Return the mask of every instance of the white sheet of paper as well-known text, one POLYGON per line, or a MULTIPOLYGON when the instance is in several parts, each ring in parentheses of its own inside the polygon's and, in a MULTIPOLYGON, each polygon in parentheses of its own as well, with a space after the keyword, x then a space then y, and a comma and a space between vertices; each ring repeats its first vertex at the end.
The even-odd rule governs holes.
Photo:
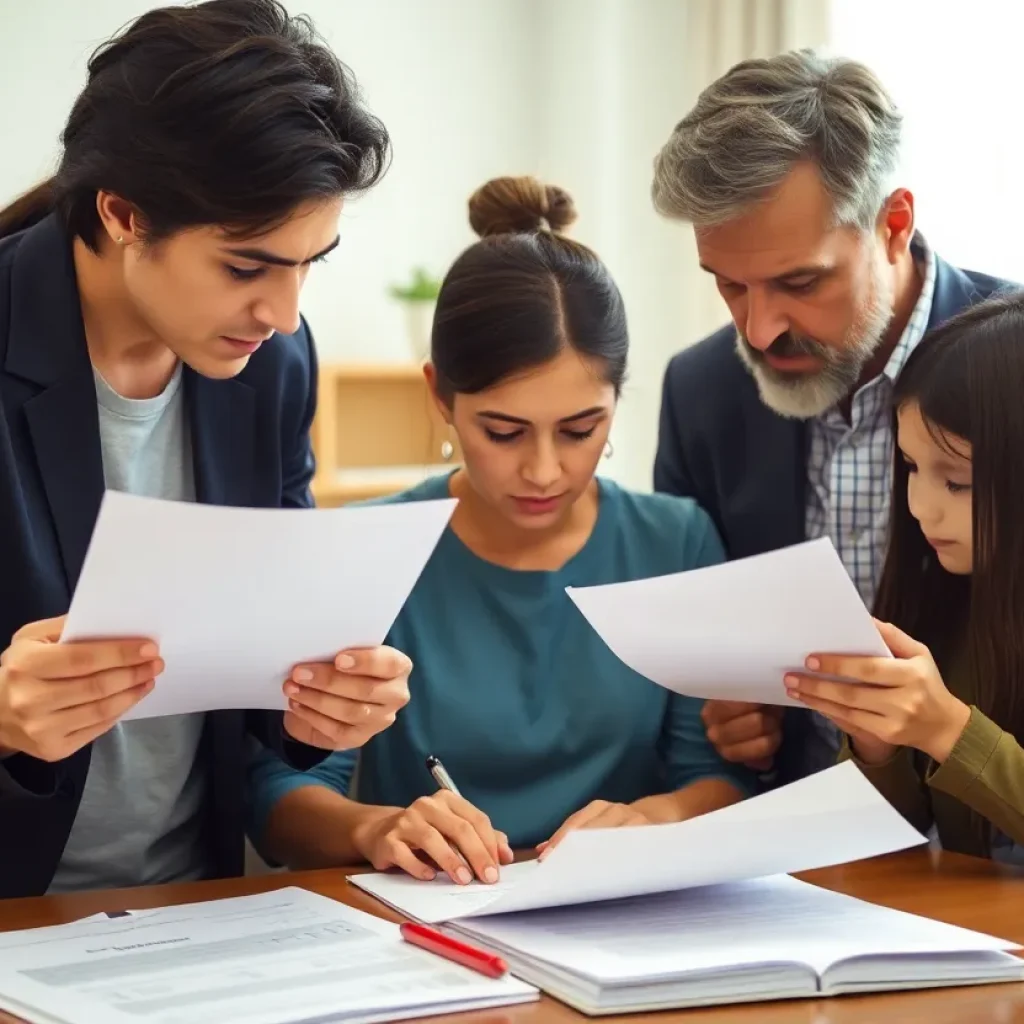
POLYGON ((785 705, 796 704, 786 695, 783 678, 788 670, 804 671, 805 658, 816 651, 887 657, 891 656, 830 540, 822 538, 771 552, 709 567, 654 578, 582 588, 567 588, 567 593, 614 654, 635 672, 673 691, 693 697, 785 705))
POLYGON ((106 492, 63 632, 62 640, 131 636, 150 637, 158 643, 166 668, 153 689, 124 719, 223 709, 284 709, 283 683, 298 662, 332 661, 343 648, 380 645, 446 527, 456 502, 445 500, 333 509, 250 509, 165 501, 106 492))
POLYGON ((502 887, 489 895, 487 886, 477 885, 463 890, 449 881, 428 883, 385 873, 352 876, 351 881, 412 918, 431 923, 463 918, 594 902, 800 871, 858 860, 924 844, 927 840, 893 808, 852 762, 844 762, 788 785, 691 820, 675 824, 572 831, 544 861, 532 868, 505 868, 502 887), (504 884, 514 869, 513 884, 504 884))
POLYGON ((291 887, 274 892, 176 907, 140 915, 16 933, 17 941, 4 946, 0 966, 0 1007, 29 1019, 77 1024, 201 1024, 227 1020, 253 1024, 345 1020, 346 1024, 499 1006, 537 999, 537 990, 508 976, 495 981, 403 942, 397 926, 311 892, 291 887))

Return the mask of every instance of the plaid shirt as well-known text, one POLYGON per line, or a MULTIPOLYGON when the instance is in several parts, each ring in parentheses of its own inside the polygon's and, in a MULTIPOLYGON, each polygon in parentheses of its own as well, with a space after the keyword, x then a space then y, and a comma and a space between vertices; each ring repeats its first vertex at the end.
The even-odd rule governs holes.
POLYGON ((873 605, 887 543, 894 442, 891 425, 892 386, 907 358, 926 332, 935 289, 936 265, 935 254, 920 235, 916 235, 912 246, 916 263, 923 273, 923 287, 908 323, 882 374, 859 389, 853 396, 849 424, 836 406, 808 422, 809 442, 807 473, 806 535, 808 540, 828 535, 868 607, 873 605))

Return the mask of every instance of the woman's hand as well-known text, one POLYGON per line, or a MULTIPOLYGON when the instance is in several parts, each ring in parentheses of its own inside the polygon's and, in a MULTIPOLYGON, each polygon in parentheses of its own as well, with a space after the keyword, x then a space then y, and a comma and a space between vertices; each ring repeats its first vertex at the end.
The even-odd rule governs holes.
POLYGON ((284 722, 286 731, 295 739, 310 745, 331 750, 356 749, 393 724, 399 710, 409 702, 408 680, 413 665, 405 655, 389 647, 371 648, 341 652, 333 664, 309 664, 297 666, 282 688, 289 700, 284 722))
POLYGON ((878 763, 891 756, 897 746, 907 746, 923 751, 939 763, 946 760, 969 720, 970 709, 947 690, 929 649, 890 624, 875 622, 894 659, 828 654, 816 654, 806 660, 808 669, 859 681, 850 683, 821 680, 803 675, 788 675, 785 681, 789 695, 829 718, 852 737, 857 754, 870 763, 878 763))
POLYGON ((486 815, 460 796, 445 789, 421 798, 406 809, 372 819, 356 828, 353 837, 354 844, 364 858, 378 870, 397 867, 418 878, 429 881, 435 877, 438 868, 459 884, 467 884, 475 877, 486 884, 498 881, 500 866, 511 863, 514 857, 505 834, 494 829, 486 815))
POLYGON ((0 757, 20 752, 47 762, 60 761, 101 736, 153 689, 154 680, 164 669, 156 644, 144 639, 134 639, 60 643, 65 617, 27 624, 13 636, 10 647, 0 655, 0 757))
POLYGON ((597 800, 592 802, 568 818, 549 840, 542 843, 537 847, 539 860, 543 860, 571 830, 587 828, 613 828, 627 826, 649 825, 654 823, 641 812, 630 805, 597 800))
POLYGON ((741 763, 755 771, 768 771, 781 744, 784 707, 723 700, 708 700, 702 706, 701 715, 708 739, 723 759, 732 763, 741 763))

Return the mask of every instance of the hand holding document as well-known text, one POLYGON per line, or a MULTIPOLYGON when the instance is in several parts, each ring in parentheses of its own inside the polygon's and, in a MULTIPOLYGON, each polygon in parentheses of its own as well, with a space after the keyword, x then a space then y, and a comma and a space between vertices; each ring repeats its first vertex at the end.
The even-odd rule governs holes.
POLYGON ((222 709, 284 709, 283 683, 297 663, 332 662, 341 649, 380 646, 430 556, 454 509, 454 500, 336 509, 250 509, 170 502, 107 491, 66 622, 62 641, 140 636, 157 642, 165 667, 154 688, 125 718, 137 718, 222 709))
POLYGON ((213 1021, 282 1024, 346 1022, 356 1024, 483 1009, 537 1000, 537 990, 511 977, 491 978, 403 942, 399 927, 300 888, 286 888, 275 892, 150 911, 0 935, 0 1008, 35 1024, 204 1024, 213 1021))
POLYGON ((891 656, 830 540, 823 538, 772 552, 701 569, 649 579, 567 590, 568 594, 611 650, 629 667, 650 680, 678 693, 699 698, 781 705, 801 706, 786 695, 783 677, 790 670, 809 674, 803 663, 812 652, 827 652, 886 657, 891 656))
POLYGON ((542 863, 532 862, 504 867, 499 884, 459 886, 440 877, 434 882, 383 873, 352 876, 350 881, 410 917, 428 923, 603 901, 813 869, 901 850, 927 842, 884 798, 852 762, 846 762, 777 789, 681 823, 571 831, 542 863))

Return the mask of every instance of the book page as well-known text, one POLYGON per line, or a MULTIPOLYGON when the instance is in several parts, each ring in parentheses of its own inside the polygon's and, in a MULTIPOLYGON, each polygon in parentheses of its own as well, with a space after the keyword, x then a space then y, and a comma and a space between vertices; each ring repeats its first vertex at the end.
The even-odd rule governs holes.
POLYGON ((439 872, 432 881, 422 881, 400 871, 356 874, 349 877, 349 882, 401 913, 423 923, 435 924, 484 911, 501 897, 514 889, 540 868, 538 861, 528 861, 500 867, 500 880, 492 885, 474 881, 466 885, 455 883, 443 872, 439 872))
POLYGON ((480 918, 458 922, 457 932, 496 947, 550 963, 601 983, 624 982, 766 964, 804 964, 820 978, 832 964, 852 957, 1006 950, 1016 948, 1013 943, 857 900, 783 875, 602 904, 480 918))

